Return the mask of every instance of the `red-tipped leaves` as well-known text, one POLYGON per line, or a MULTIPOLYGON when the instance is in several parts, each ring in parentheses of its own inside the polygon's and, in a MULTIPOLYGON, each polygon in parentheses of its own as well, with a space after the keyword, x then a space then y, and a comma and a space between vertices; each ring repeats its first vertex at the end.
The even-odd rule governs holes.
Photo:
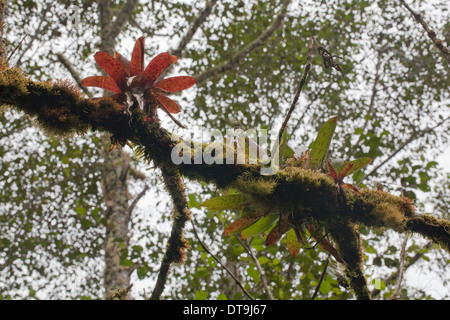
POLYGON ((177 58, 174 56, 172 56, 167 52, 158 55, 154 58, 151 61, 144 70, 142 80, 141 78, 141 83, 148 86, 152 86, 166 69, 172 64, 176 62, 177 58))
POLYGON ((157 99, 165 108, 168 112, 175 114, 180 112, 181 110, 179 106, 176 102, 171 99, 166 97, 162 95, 157 98, 157 99))
POLYGON ((107 53, 99 51, 94 56, 97 63, 115 82, 120 89, 123 90, 126 88, 126 80, 128 76, 127 72, 119 61, 115 59, 107 53))
POLYGON ((155 84, 155 86, 161 89, 171 93, 181 91, 186 89, 189 88, 195 84, 196 84, 196 79, 192 77, 188 76, 176 76, 178 77, 173 77, 162 80, 155 84))
POLYGON ((121 55, 120 53, 116 52, 114 54, 114 59, 116 59, 122 66, 128 75, 130 74, 130 61, 121 55))
POLYGON ((130 67, 130 75, 132 76, 136 76, 140 74, 144 71, 144 49, 145 45, 143 36, 142 38, 141 36, 136 42, 133 49, 130 67))
POLYGON ((97 87, 116 93, 120 93, 121 91, 115 81, 111 78, 103 76, 89 76, 91 77, 84 78, 82 81, 82 85, 86 87, 97 87))

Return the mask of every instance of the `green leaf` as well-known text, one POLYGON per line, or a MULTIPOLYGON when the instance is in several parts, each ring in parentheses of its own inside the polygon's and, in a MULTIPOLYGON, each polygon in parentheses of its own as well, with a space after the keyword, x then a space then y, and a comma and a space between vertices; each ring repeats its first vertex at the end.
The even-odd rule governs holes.
POLYGON ((75 211, 81 219, 82 218, 84 217, 86 213, 86 209, 85 208, 80 206, 76 206, 74 210, 75 210, 75 211))
POLYGON ((265 231, 271 227, 279 218, 279 214, 270 214, 260 219, 255 223, 241 232, 241 235, 242 239, 247 239, 259 234, 265 231))
POLYGON ((362 157, 349 162, 345 162, 345 165, 341 167, 337 170, 337 174, 349 164, 352 163, 353 165, 353 167, 348 171, 349 172, 345 175, 348 176, 352 174, 363 168, 372 162, 372 158, 368 157, 362 157))
POLYGON ((220 293, 217 298, 217 300, 228 300, 227 296, 223 293, 220 293))
POLYGON ((329 147, 337 125, 337 121, 338 117, 336 116, 331 118, 326 122, 323 125, 319 131, 315 140, 310 146, 311 150, 310 155, 310 168, 315 169, 321 168, 323 162, 326 157, 329 147))
POLYGON ((296 233, 294 229, 290 229, 287 233, 286 235, 286 239, 287 247, 292 256, 295 257, 299 252, 302 246, 302 243, 298 241, 298 239, 296 233))
POLYGON ((329 294, 327 293, 331 290, 331 286, 330 282, 326 281, 327 280, 323 280, 320 286, 320 290, 319 288, 320 293, 324 295, 329 294))
POLYGON ((282 135, 281 141, 280 142, 279 153, 282 157, 283 161, 284 164, 284 160, 287 159, 291 158, 294 156, 295 152, 287 145, 288 136, 286 128, 282 135))
POLYGON ((195 300, 203 300, 207 299, 208 295, 208 293, 202 290, 199 290, 195 292, 195 300))
POLYGON ((256 282, 258 283, 260 280, 260 275, 258 271, 253 267, 249 267, 247 270, 248 275, 256 282))
POLYGON ((132 266, 134 265, 133 261, 132 261, 128 259, 123 259, 120 264, 122 265, 120 266, 132 266))
POLYGON ((257 221, 262 215, 262 213, 260 213, 250 212, 239 218, 228 226, 225 230, 224 233, 225 236, 228 236, 240 231, 241 231, 247 228, 257 221))
POLYGON ((216 197, 205 201, 200 205, 207 208, 210 210, 218 210, 239 209, 243 208, 247 204, 250 199, 246 196, 242 194, 232 194, 216 197))
POLYGON ((385 282, 378 278, 372 280, 372 283, 376 289, 381 291, 385 289, 386 285, 385 282))
POLYGON ((260 256, 258 259, 258 260, 261 266, 262 265, 266 263, 269 262, 269 258, 268 258, 264 256, 260 256))
POLYGON ((202 204, 198 201, 197 200, 196 194, 189 194, 188 197, 188 205, 190 209, 193 208, 199 208, 201 205, 202 204))

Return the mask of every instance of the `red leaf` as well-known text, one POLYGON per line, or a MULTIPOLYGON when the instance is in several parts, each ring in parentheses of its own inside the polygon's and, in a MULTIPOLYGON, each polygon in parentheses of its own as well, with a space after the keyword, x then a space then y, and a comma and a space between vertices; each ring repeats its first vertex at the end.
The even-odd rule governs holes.
POLYGON ((327 165, 329 172, 330 176, 334 179, 335 182, 338 182, 338 176, 335 170, 328 159, 327 160, 327 165))
POLYGON ((271 230, 266 238, 265 243, 268 246, 275 245, 281 238, 291 227, 288 223, 284 222, 280 222, 271 230))
POLYGON ((354 163, 348 163, 342 170, 339 174, 339 178, 342 180, 348 173, 353 167, 354 165, 354 163))
POLYGON ((279 227, 277 224, 269 233, 266 238, 265 240, 265 244, 268 246, 271 246, 276 244, 281 237, 281 233, 279 231, 279 227))
POLYGON ((104 76, 91 76, 86 78, 82 79, 82 85, 88 87, 97 87, 116 93, 120 93, 121 91, 114 80, 112 78, 104 76))
POLYGON ((157 99, 167 110, 168 112, 173 113, 175 114, 180 112, 181 110, 179 106, 176 102, 169 98, 163 95, 162 95, 157 98, 157 99))
POLYGON ((126 87, 126 79, 128 75, 125 70, 121 63, 105 52, 100 52, 95 53, 94 57, 99 66, 108 74, 110 75, 112 79, 116 82, 117 85, 123 92, 126 87))
POLYGON ((129 76, 130 72, 130 61, 121 55, 120 53, 116 52, 114 54, 114 59, 115 59, 120 63, 127 73, 129 76))
POLYGON ((178 77, 173 77, 162 80, 155 84, 155 86, 161 89, 172 93, 186 89, 196 84, 196 79, 192 77, 188 76, 176 76, 178 77))
POLYGON ((156 57, 152 59, 143 72, 143 76, 141 80, 141 83, 147 86, 152 86, 166 69, 172 64, 176 62, 175 56, 172 56, 167 52, 156 55, 156 57))
POLYGON ((361 193, 356 187, 351 184, 343 184, 342 187, 344 188, 348 188, 359 194, 361 194, 361 193))
POLYGON ((132 54, 130 68, 130 76, 134 76, 138 75, 142 73, 144 69, 144 50, 145 46, 144 39, 145 38, 141 37, 136 41, 132 54))
POLYGON ((307 225, 306 227, 315 240, 318 241, 320 246, 326 251, 333 255, 335 259, 339 262, 343 264, 345 264, 345 263, 337 251, 331 243, 327 238, 317 233, 312 225, 307 225))
POLYGON ((236 232, 238 232, 248 227, 254 223, 260 218, 262 214, 260 213, 249 213, 239 218, 228 226, 224 231, 224 235, 227 236, 236 232))

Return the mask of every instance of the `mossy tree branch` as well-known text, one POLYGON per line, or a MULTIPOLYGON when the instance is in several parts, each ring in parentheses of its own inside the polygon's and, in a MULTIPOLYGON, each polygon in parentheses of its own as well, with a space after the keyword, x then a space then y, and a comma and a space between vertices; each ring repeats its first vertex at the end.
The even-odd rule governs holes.
MULTIPOLYGON (((322 173, 291 166, 280 169, 276 174, 269 176, 261 176, 260 171, 262 164, 184 164, 176 165, 171 160, 172 148, 182 140, 172 141, 170 133, 160 127, 159 123, 144 121, 144 115, 134 109, 131 119, 119 110, 115 102, 108 98, 92 100, 85 99, 76 87, 65 82, 35 82, 30 80, 20 70, 3 67, 0 71, 0 103, 9 104, 35 118, 45 130, 61 135, 85 133, 90 130, 107 132, 113 135, 116 140, 124 142, 129 140, 137 146, 147 160, 152 161, 162 170, 165 181, 174 202, 174 210, 176 214, 177 233, 169 241, 169 248, 172 240, 176 243, 174 251, 178 251, 177 259, 167 257, 166 262, 179 260, 181 249, 187 245, 181 237, 184 224, 189 218, 186 200, 183 196, 183 187, 179 174, 191 179, 214 183, 220 188, 235 187, 250 197, 259 205, 274 208, 287 212, 296 212, 295 218, 299 221, 314 220, 324 225, 335 242, 339 253, 346 263, 348 276, 358 298, 364 299, 370 297, 362 271, 362 261, 359 248, 359 235, 356 224, 364 224, 370 227, 392 229, 398 232, 415 232, 430 239, 450 252, 450 221, 417 214, 414 207, 407 199, 378 190, 362 189, 357 193, 352 191, 346 192, 342 203, 336 203, 336 187, 334 181, 328 176, 322 173)), ((191 152, 191 160, 195 155, 191 152)))
POLYGON ((191 215, 186 198, 185 192, 185 188, 180 175, 176 170, 162 166, 161 169, 164 183, 166 188, 172 199, 173 205, 173 223, 171 232, 164 257, 162 261, 158 278, 151 296, 149 300, 159 300, 164 289, 170 268, 173 263, 183 263, 186 257, 186 251, 189 247, 187 242, 184 238, 183 233, 186 222, 190 220, 191 215))

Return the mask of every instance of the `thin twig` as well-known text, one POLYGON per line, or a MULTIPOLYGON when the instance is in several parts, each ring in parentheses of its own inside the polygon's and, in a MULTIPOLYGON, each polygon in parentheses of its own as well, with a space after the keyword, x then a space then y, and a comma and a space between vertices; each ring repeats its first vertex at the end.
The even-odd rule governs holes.
POLYGON ((143 189, 134 199, 131 205, 129 206, 127 214, 128 218, 129 220, 130 218, 132 213, 137 204, 140 200, 145 194, 149 189, 149 186, 146 184, 143 189))
POLYGON ((254 300, 254 299, 251 295, 244 287, 240 280, 220 261, 212 252, 201 239, 197 231, 195 226, 194 219, 192 219, 191 222, 193 229, 195 235, 200 244, 205 251, 214 258, 215 261, 219 263, 224 270, 231 276, 236 283, 242 290, 243 292, 249 299, 254 300))
POLYGON ((284 120, 280 128, 278 136, 278 141, 281 141, 284 131, 286 130, 287 124, 296 106, 304 85, 305 85, 308 74, 311 68, 312 62, 312 58, 313 42, 314 38, 313 37, 309 39, 308 45, 307 62, 304 73, 303 74, 300 80, 300 82, 296 93, 292 103, 284 120))
POLYGON ((275 299, 268 285, 267 279, 265 274, 258 259, 251 248, 251 244, 247 245, 235 234, 236 239, 238 240, 248 253, 250 255, 256 266, 260 275, 261 280, 264 288, 270 300, 275 300, 275 299))
POLYGON ((214 6, 218 0, 209 0, 211 1, 207 2, 205 7, 198 17, 197 17, 192 25, 183 37, 180 42, 178 46, 172 53, 174 55, 178 57, 182 57, 185 49, 188 44, 192 39, 195 34, 199 28, 206 20, 211 13, 214 6))
POLYGON ((200 84, 209 79, 218 76, 218 75, 231 69, 240 63, 243 58, 251 52, 265 43, 265 41, 271 37, 277 29, 279 29, 283 23, 285 17, 287 12, 287 8, 291 0, 283 0, 283 6, 279 15, 275 19, 269 27, 258 37, 241 50, 232 55, 229 61, 221 64, 210 69, 198 75, 193 76, 197 79, 197 84, 200 84))
POLYGON ((330 255, 328 255, 326 259, 325 264, 320 277, 319 281, 317 285, 314 293, 311 299, 312 300, 314 300, 317 295, 320 288, 321 284, 322 283, 328 267, 330 255))
POLYGON ((400 152, 402 150, 411 143, 416 140, 430 133, 450 119, 450 116, 438 123, 434 126, 430 128, 428 128, 419 132, 415 132, 401 145, 392 153, 390 154, 388 158, 387 158, 365 175, 363 177, 359 183, 359 184, 368 177, 374 174, 378 169, 384 165, 400 152))
POLYGON ((8 60, 12 59, 11 58, 17 50, 19 47, 20 49, 20 47, 22 43, 28 35, 24 35, 17 45, 14 48, 11 52, 8 57, 8 60))
MULTIPOLYGON (((422 258, 427 251, 429 249, 433 246, 433 242, 429 242, 413 257, 406 262, 404 266, 404 271, 405 271, 410 267, 415 264, 418 260, 422 258)), ((394 272, 383 280, 384 283, 388 284, 395 279, 398 278, 398 271, 394 272)), ((373 297, 375 297, 379 295, 381 291, 379 289, 376 289, 372 290, 371 295, 373 297)))
POLYGON ((433 30, 429 28, 428 24, 424 21, 421 15, 415 12, 408 6, 404 0, 400 0, 400 1, 405 8, 412 14, 416 21, 420 23, 425 31, 426 31, 428 36, 432 41, 437 48, 439 49, 443 56, 447 61, 450 65, 450 50, 445 46, 444 45, 442 40, 438 38, 437 38, 436 34, 433 30))
POLYGON ((52 2, 50 2, 42 11, 43 14, 38 26, 36 27, 34 35, 31 37, 27 47, 23 50, 17 59, 16 64, 17 68, 18 67, 22 64, 21 60, 24 56, 27 51, 32 47, 33 43, 38 37, 41 33, 41 29, 43 25, 44 22, 47 21, 46 17, 46 13, 47 13, 52 2))
POLYGON ((406 245, 409 238, 407 234, 404 238, 401 248, 400 256, 399 273, 396 287, 394 291, 394 292, 390 298, 391 300, 395 300, 401 288, 401 284, 403 279, 403 275, 405 270, 405 265, 406 249, 406 245))

